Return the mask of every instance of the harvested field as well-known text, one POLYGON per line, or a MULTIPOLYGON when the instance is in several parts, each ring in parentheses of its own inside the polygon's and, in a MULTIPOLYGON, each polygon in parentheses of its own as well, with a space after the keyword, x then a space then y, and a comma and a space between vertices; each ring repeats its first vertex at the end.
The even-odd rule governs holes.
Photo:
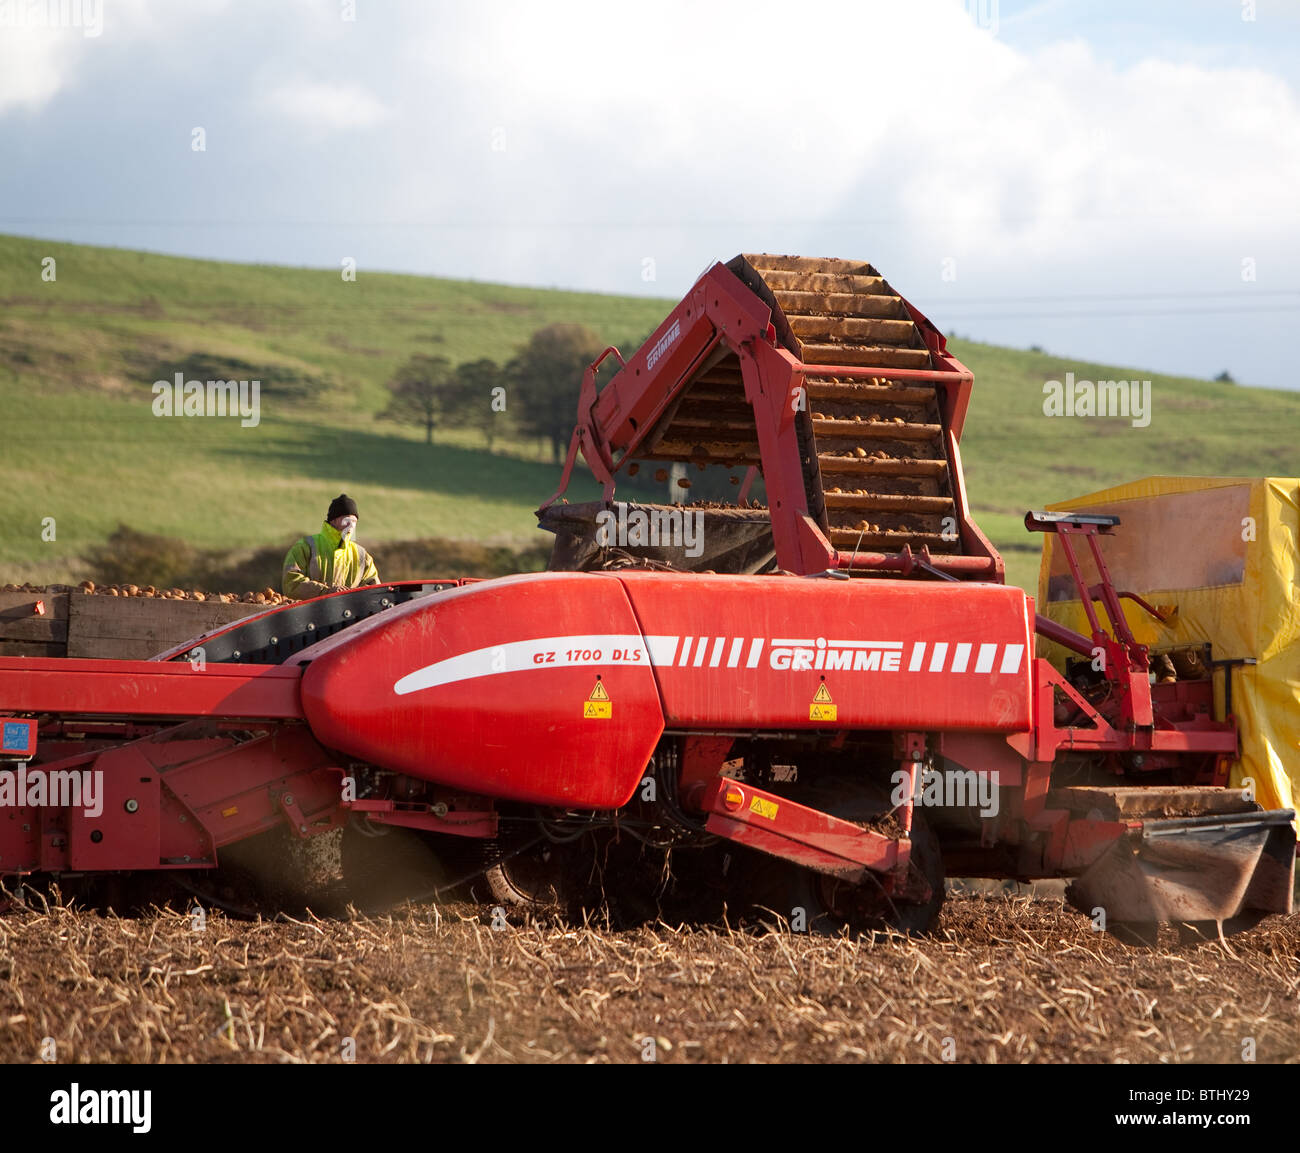
POLYGON ((39 1062, 43 1038, 55 1039, 58 1062, 338 1062, 354 1039, 356 1062, 944 1062, 1241 1062, 1243 1041, 1253 1037, 1258 1062, 1300 1063, 1300 915, 1274 919, 1230 941, 1141 951, 1092 932, 1087 921, 1050 899, 952 895, 932 939, 852 941, 763 929, 652 926, 623 932, 544 921, 493 929, 491 909, 469 905, 407 907, 394 915, 336 920, 239 921, 212 913, 201 932, 184 912, 156 910, 136 918, 107 917, 64 907, 12 910, 0 919, 0 1062, 39 1062))

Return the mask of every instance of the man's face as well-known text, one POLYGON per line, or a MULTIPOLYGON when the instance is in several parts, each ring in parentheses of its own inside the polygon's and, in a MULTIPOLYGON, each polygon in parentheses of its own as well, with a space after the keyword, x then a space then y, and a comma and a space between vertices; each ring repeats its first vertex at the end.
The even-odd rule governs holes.
POLYGON ((350 539, 354 536, 358 522, 358 518, 352 514, 346 516, 337 518, 331 523, 340 533, 344 539, 350 539))

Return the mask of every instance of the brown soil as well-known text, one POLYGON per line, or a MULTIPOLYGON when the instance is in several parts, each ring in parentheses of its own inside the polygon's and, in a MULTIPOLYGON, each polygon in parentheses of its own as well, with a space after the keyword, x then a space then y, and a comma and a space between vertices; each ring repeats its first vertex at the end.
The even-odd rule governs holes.
POLYGON ((1239 1062, 1244 1040, 1253 1037, 1257 1061, 1300 1063, 1300 915, 1274 919, 1230 941, 1142 951, 1093 932, 1085 919, 1043 898, 952 895, 933 938, 864 941, 811 937, 774 929, 657 926, 624 931, 518 919, 494 930, 491 909, 471 905, 409 907, 391 916, 331 921, 239 921, 211 912, 201 933, 183 912, 156 912, 127 920, 63 908, 13 910, 0 918, 0 1062, 36 1062, 44 1037, 56 1040, 58 1062, 331 1062, 345 1059, 345 1038, 353 1038, 356 1062, 711 1062, 1239 1062))

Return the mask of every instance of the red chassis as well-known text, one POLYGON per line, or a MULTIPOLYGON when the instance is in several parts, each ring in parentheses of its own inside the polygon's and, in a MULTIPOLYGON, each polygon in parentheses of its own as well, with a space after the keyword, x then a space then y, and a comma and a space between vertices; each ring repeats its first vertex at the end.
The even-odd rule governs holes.
MULTIPOLYGON (((0 775, 0 873, 213 868, 223 847, 284 822, 300 838, 337 828, 350 814, 454 837, 492 838, 500 804, 533 804, 557 812, 621 810, 649 774, 674 766, 667 792, 676 812, 706 832, 852 883, 873 872, 887 893, 923 900, 925 883, 908 872, 918 777, 933 769, 965 770, 996 784, 1001 805, 968 840, 945 843, 945 857, 968 874, 1022 876, 1079 875, 1158 823, 1145 814, 1085 812, 1051 776, 1072 758, 1110 769, 1113 781, 1131 780, 1143 765, 1184 788, 1221 782, 1221 761, 1236 752, 1235 724, 1211 720, 1209 686, 1150 685, 1144 652, 1127 637, 1072 637, 1073 648, 1117 653, 1104 675, 1118 687, 1101 706, 1032 652, 1033 600, 1017 588, 970 583, 633 573, 542 573, 462 584, 388 608, 302 649, 278 665, 207 662, 171 661, 0 660, 0 704, 20 741, 0 775), (778 788, 735 776, 755 749, 786 745, 818 756, 862 752, 904 780, 893 832, 813 808, 778 788), (356 791, 363 778, 383 778, 385 788, 356 791), (47 804, 61 786, 65 804, 47 804), (31 804, 38 779, 47 793, 31 804)), ((1089 537, 1103 526, 1042 525, 1089 537)))

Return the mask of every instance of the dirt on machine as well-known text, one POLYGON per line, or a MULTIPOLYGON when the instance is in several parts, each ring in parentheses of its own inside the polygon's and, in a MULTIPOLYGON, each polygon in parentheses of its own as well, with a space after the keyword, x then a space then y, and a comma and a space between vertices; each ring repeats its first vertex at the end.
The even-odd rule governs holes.
POLYGON ((1234 932, 1293 907, 1295 814, 1229 785, 1244 733, 1230 705, 1232 671, 1206 642, 1197 660, 1171 659, 1139 640, 1126 610, 1161 618, 1162 608, 1110 579, 1107 547, 1142 550, 1116 514, 1030 510, 1026 530, 1049 536, 1083 612, 1075 628, 1038 613, 1034 598, 1005 583, 1001 557, 970 516, 959 447, 974 382, 936 327, 865 262, 749 254, 711 267, 631 356, 608 348, 578 383, 578 415, 559 490, 538 511, 555 540, 550 571, 488 580, 404 582, 278 606, 140 661, 0 658, 0 874, 10 886, 29 875, 179 883, 216 901, 279 900, 263 849, 342 838, 338 900, 463 894, 517 906, 612 904, 648 916, 763 910, 811 929, 928 931, 941 911, 946 876, 1070 880, 1069 900, 1107 931, 1149 944, 1163 923, 1199 939, 1234 932), (730 478, 701 501, 642 499, 646 474, 730 478), (581 461, 602 488, 601 500, 569 504, 563 494, 581 461), (671 530, 689 514, 700 531, 689 541, 671 530), (99 786, 94 805, 71 789, 99 786))

